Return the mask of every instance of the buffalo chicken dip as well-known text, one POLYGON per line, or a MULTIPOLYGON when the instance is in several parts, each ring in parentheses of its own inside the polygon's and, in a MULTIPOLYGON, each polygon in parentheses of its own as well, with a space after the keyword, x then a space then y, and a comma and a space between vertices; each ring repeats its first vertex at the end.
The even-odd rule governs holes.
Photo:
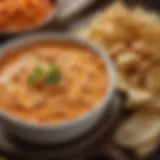
POLYGON ((92 50, 86 47, 69 42, 42 41, 36 43, 28 44, 17 49, 7 51, 0 60, 0 90, 1 94, 0 99, 0 108, 5 112, 21 120, 42 124, 49 123, 59 123, 75 119, 85 113, 93 109, 103 98, 107 91, 109 85, 108 78, 108 74, 103 59, 92 50))

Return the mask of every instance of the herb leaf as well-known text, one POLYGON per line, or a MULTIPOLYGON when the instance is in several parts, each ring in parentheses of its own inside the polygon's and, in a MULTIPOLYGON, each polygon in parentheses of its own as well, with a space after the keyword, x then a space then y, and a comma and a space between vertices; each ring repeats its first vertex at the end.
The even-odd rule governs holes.
POLYGON ((60 67, 56 64, 52 64, 50 67, 48 72, 45 78, 45 82, 48 84, 57 84, 61 79, 61 72, 60 67))
POLYGON ((42 68, 38 67, 32 74, 29 78, 29 82, 34 85, 40 82, 42 79, 44 75, 44 72, 42 68))

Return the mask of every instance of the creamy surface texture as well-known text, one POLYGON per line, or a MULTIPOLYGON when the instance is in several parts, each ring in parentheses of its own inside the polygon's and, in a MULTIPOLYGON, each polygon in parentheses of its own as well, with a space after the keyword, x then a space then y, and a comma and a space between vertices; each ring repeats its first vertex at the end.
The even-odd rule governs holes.
POLYGON ((30 44, 23 47, 9 51, 0 60, 0 105, 0 109, 8 113, 14 117, 21 120, 42 124, 55 123, 60 123, 75 119, 78 117, 94 108, 103 98, 107 91, 109 85, 108 72, 105 67, 103 59, 97 55, 90 49, 75 44, 71 42, 63 43, 52 41, 39 42, 30 44), (36 68, 40 67, 47 72, 48 69, 51 64, 56 64, 61 71, 61 78, 59 82, 55 84, 49 84, 42 82, 34 85, 29 82, 29 78, 33 73, 36 68))

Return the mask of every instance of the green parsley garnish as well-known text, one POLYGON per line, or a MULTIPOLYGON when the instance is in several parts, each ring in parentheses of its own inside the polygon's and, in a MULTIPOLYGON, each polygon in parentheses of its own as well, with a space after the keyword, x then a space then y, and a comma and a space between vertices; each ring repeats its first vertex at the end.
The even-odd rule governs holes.
POLYGON ((49 70, 46 75, 45 79, 45 83, 48 84, 57 84, 61 79, 61 71, 59 66, 55 64, 52 64, 49 69, 49 70))
POLYGON ((40 82, 44 76, 45 73, 44 73, 43 69, 39 67, 40 68, 36 68, 35 70, 29 78, 29 82, 34 85, 40 82))
POLYGON ((56 64, 51 64, 49 67, 48 71, 45 72, 41 67, 37 68, 32 74, 29 78, 29 82, 34 85, 35 85, 41 82, 48 84, 57 84, 61 79, 61 72, 60 67, 56 64))

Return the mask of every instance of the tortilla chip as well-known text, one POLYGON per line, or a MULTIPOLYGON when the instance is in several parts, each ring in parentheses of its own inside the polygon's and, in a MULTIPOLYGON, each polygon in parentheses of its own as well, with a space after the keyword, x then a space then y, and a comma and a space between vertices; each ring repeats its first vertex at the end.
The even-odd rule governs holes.
POLYGON ((119 144, 125 147, 132 148, 133 148, 136 146, 138 146, 147 142, 152 139, 160 135, 160 114, 142 113, 137 113, 121 124, 117 131, 115 135, 115 141, 119 144))

